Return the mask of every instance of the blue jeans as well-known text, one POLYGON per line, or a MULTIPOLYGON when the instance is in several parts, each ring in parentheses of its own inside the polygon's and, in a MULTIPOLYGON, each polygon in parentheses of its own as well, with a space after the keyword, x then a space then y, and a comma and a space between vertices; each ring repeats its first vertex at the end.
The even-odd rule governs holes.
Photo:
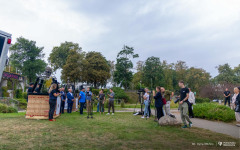
POLYGON ((149 116, 149 112, 148 108, 149 106, 149 102, 148 101, 144 101, 145 107, 144 112, 144 116, 149 116))
MULTIPOLYGON (((98 101, 97 108, 97 112, 99 112, 99 103, 98 101)), ((102 113, 104 110, 104 108, 102 108, 102 113)))

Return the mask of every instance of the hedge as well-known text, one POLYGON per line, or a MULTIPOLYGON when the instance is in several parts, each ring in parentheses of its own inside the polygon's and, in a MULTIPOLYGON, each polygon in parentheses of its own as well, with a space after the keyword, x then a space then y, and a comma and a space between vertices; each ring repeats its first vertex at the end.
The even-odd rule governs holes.
POLYGON ((227 122, 230 122, 235 120, 235 112, 228 107, 223 105, 221 105, 214 103, 201 103, 203 104, 198 104, 193 106, 193 110, 195 117, 200 118, 211 120, 215 120, 227 122))
POLYGON ((5 104, 0 103, 0 113, 16 113, 19 111, 15 108, 10 106, 8 106, 5 104))
POLYGON ((27 107, 27 100, 25 99, 16 99, 19 103, 19 108, 24 109, 28 108, 27 107))
POLYGON ((211 101, 209 100, 211 99, 207 98, 196 97, 195 102, 198 103, 206 103, 211 101))

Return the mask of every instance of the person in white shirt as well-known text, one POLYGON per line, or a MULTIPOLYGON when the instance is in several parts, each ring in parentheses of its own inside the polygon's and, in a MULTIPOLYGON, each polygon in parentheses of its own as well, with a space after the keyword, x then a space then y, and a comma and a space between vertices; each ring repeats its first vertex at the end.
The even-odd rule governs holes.
POLYGON ((194 118, 193 108, 192 105, 195 105, 195 96, 193 92, 192 92, 190 88, 189 89, 189 100, 188 98, 189 104, 189 116, 190 118, 194 118))
POLYGON ((149 99, 149 95, 148 90, 149 89, 145 88, 145 93, 143 97, 144 99, 145 108, 144 111, 144 115, 142 117, 143 119, 146 115, 147 118, 149 118, 149 112, 148 108, 150 103, 149 99))

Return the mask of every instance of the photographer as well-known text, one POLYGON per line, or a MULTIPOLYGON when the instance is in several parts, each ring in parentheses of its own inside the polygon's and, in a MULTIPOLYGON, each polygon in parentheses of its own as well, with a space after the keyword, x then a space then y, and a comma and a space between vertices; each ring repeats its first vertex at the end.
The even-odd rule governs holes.
POLYGON ((189 89, 185 87, 184 83, 181 79, 181 81, 179 81, 179 87, 181 88, 180 93, 180 98, 179 107, 181 115, 181 118, 184 125, 182 128, 186 128, 188 127, 187 124, 186 119, 189 123, 189 127, 192 127, 192 123, 190 119, 189 120, 188 111, 188 106, 189 100, 188 102, 189 94, 189 89))
POLYGON ((157 92, 153 91, 153 95, 155 100, 155 105, 157 113, 157 118, 158 120, 162 117, 164 116, 163 111, 163 103, 161 91, 161 87, 159 86, 156 87, 156 91, 157 92))
POLYGON ((49 121, 55 121, 57 120, 53 119, 54 112, 56 107, 57 96, 61 95, 59 94, 61 93, 57 93, 57 86, 56 84, 52 84, 48 92, 49 94, 49 103, 50 107, 49 114, 49 121))
POLYGON ((110 115, 110 110, 112 106, 112 115, 114 115, 114 98, 115 94, 111 88, 110 90, 110 94, 108 94, 109 98, 109 104, 108 111, 107 115, 110 115))
POLYGON ((86 101, 85 89, 83 86, 79 94, 79 98, 80 108, 80 115, 83 115, 83 111, 84 105, 86 101))
POLYGON ((67 109, 67 113, 72 113, 73 102, 74 100, 74 96, 72 92, 72 89, 67 90, 69 91, 67 94, 67 101, 68 105, 67 109))
POLYGON ((99 93, 98 100, 99 98, 99 108, 100 114, 103 112, 104 115, 104 106, 105 98, 105 94, 103 93, 103 89, 101 89, 99 93))
POLYGON ((60 88, 61 99, 61 103, 60 112, 62 114, 64 114, 64 109, 65 105, 66 95, 64 91, 64 88, 60 88))
POLYGON ((144 111, 144 115, 140 118, 144 118, 146 116, 148 119, 149 117, 149 110, 148 110, 150 102, 149 99, 149 95, 148 90, 149 89, 145 88, 145 93, 143 97, 144 99, 145 108, 144 111))
POLYGON ((91 104, 92 96, 92 92, 91 92, 89 87, 88 87, 86 92, 86 96, 87 110, 88 114, 92 113, 91 112, 91 104))

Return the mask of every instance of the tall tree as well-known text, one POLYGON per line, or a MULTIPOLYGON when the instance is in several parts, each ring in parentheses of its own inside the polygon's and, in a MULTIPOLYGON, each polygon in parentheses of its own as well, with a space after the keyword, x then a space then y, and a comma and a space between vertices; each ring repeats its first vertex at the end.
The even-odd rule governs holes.
POLYGON ((230 65, 226 63, 227 64, 221 65, 220 65, 217 67, 218 69, 219 74, 215 77, 216 81, 219 83, 236 83, 236 75, 235 75, 233 70, 230 66, 230 65))
POLYGON ((186 75, 185 77, 186 73, 186 72, 188 68, 188 67, 186 63, 187 62, 181 61, 177 61, 176 65, 175 63, 175 69, 178 82, 180 80, 184 80, 185 82, 186 79, 186 75))
POLYGON ((106 59, 101 53, 92 51, 86 54, 86 63, 85 67, 87 71, 86 74, 86 81, 89 83, 93 84, 96 89, 99 86, 105 86, 107 82, 107 81, 110 77, 111 76, 110 71, 110 67, 112 67, 108 63, 106 59))
POLYGON ((160 58, 152 56, 152 57, 147 58, 147 61, 146 59, 145 64, 143 70, 143 82, 145 86, 150 87, 163 86, 164 82, 162 64, 161 66, 160 58))
POLYGON ((124 46, 122 50, 118 53, 117 57, 116 70, 114 73, 114 81, 118 84, 120 84, 120 86, 126 88, 124 89, 128 89, 132 80, 133 74, 131 70, 132 68, 133 70, 133 64, 131 60, 131 58, 135 58, 139 57, 137 53, 136 55, 134 52, 134 47, 124 46))
POLYGON ((44 55, 43 51, 44 47, 37 47, 35 41, 32 41, 22 37, 18 37, 20 38, 17 38, 17 42, 13 45, 11 46, 10 50, 11 54, 10 59, 12 65, 22 72, 22 74, 28 78, 31 83, 37 76, 38 75, 44 72, 47 65, 43 59, 44 55))
POLYGON ((66 64, 63 66, 61 78, 64 82, 68 82, 67 81, 69 77, 69 81, 73 83, 75 85, 76 82, 81 82, 85 81, 85 76, 83 67, 85 63, 84 60, 84 53, 80 53, 80 52, 74 49, 73 49, 69 51, 69 54, 67 58, 66 64))
POLYGON ((48 59, 48 60, 50 64, 53 68, 54 72, 55 71, 58 69, 62 69, 63 67, 66 63, 70 50, 75 50, 80 53, 82 49, 77 43, 67 42, 62 43, 60 44, 62 45, 54 47, 48 59))

